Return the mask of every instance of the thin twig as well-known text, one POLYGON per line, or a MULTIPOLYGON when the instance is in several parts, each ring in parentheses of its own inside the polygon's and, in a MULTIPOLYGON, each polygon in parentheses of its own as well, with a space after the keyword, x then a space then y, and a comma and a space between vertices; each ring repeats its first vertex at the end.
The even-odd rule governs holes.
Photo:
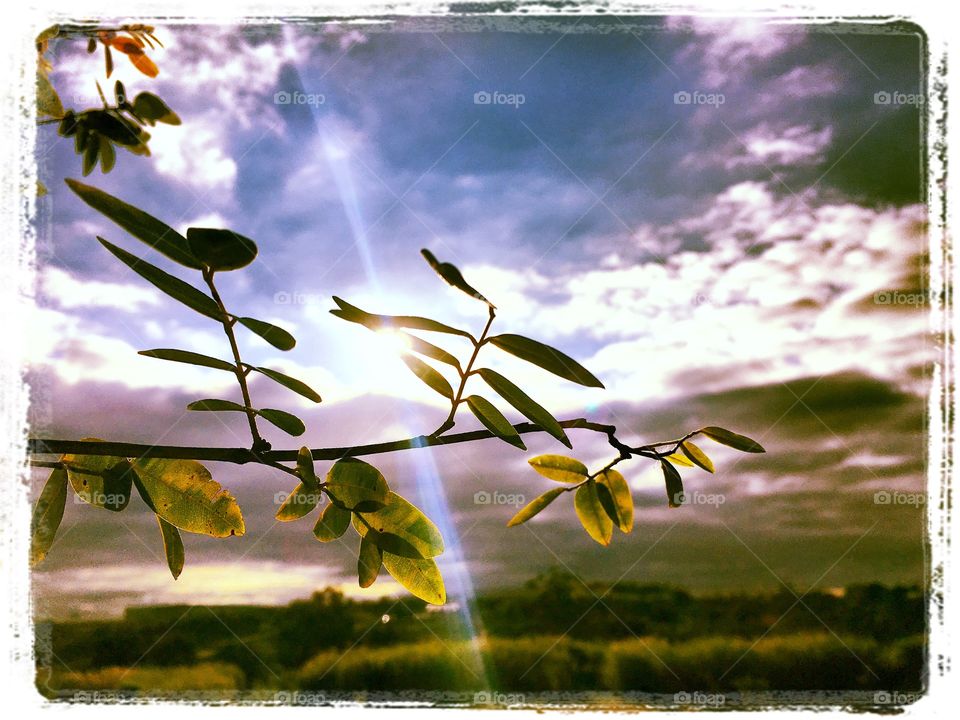
MULTIPOLYGON (((257 454, 247 448, 224 448, 151 445, 119 442, 84 441, 32 438, 28 440, 29 455, 57 454, 101 455, 131 458, 160 458, 226 462, 238 464, 253 463, 267 464, 295 461, 298 455, 298 450, 272 450, 257 454)), ((348 447, 317 448, 310 451, 315 461, 338 460, 345 457, 355 457, 434 446, 449 445, 497 437, 485 429, 442 436, 418 436, 401 440, 348 447)), ((561 426, 568 429, 584 429, 609 435, 615 427, 578 418, 560 422, 561 426)), ((513 425, 519 434, 542 432, 542 428, 532 423, 526 422, 513 425)), ((52 465, 44 461, 44 468, 52 465)))

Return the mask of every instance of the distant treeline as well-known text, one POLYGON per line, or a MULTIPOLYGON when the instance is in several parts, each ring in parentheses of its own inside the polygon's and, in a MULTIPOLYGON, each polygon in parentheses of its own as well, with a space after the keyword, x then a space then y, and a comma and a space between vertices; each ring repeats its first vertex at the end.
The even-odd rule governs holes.
MULTIPOLYGON (((392 646, 431 643, 455 643, 470 639, 464 618, 466 610, 431 610, 415 598, 351 601, 335 590, 327 589, 283 607, 243 606, 166 606, 129 608, 122 620, 37 623, 37 667, 58 675, 121 667, 191 666, 203 663, 224 664, 240 669, 246 687, 276 685, 280 677, 293 678, 310 659, 348 648, 378 650, 392 646)), ((861 638, 879 648, 892 646, 897 640, 922 638, 925 632, 925 597, 920 587, 852 586, 841 592, 811 592, 798 601, 791 592, 695 596, 677 588, 621 582, 611 589, 599 582, 586 587, 574 576, 552 571, 516 588, 485 593, 476 599, 471 618, 476 631, 494 639, 551 636, 604 644, 641 638, 659 638, 675 643, 702 638, 728 638, 728 642, 814 633, 861 638)))

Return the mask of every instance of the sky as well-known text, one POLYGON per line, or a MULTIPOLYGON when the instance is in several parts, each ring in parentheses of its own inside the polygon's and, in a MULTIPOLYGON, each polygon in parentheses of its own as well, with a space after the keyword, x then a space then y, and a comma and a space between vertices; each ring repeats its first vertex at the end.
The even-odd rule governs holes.
MULTIPOLYGON (((664 582, 700 591, 826 587, 862 582, 923 582, 927 404, 938 346, 930 332, 922 130, 923 36, 919 28, 823 27, 742 19, 585 17, 509 19, 489 16, 254 26, 159 26, 158 78, 145 78, 119 55, 116 74, 130 93, 155 91, 181 116, 183 125, 151 128, 151 158, 120 152, 115 170, 85 179, 176 227, 228 227, 257 241, 260 256, 250 268, 220 275, 219 287, 229 308, 284 326, 299 339, 293 352, 282 353, 249 334, 240 337, 244 360, 284 370, 311 383, 325 399, 317 407, 261 377, 250 385, 255 404, 295 411, 309 426, 301 440, 264 428, 274 447, 351 445, 431 432, 445 418, 444 402, 410 373, 384 339, 329 314, 333 294, 374 312, 426 315, 480 332, 485 307, 439 281, 418 253, 423 246, 455 265, 499 309, 494 329, 551 342, 602 378, 606 389, 584 389, 488 348, 481 362, 508 375, 557 416, 613 423, 628 444, 670 439, 697 427, 717 424, 756 438, 768 453, 746 456, 704 440, 718 472, 684 472, 686 488, 703 502, 667 509, 659 467, 640 458, 621 465, 638 507, 636 530, 602 549, 583 532, 569 503, 560 501, 524 527, 505 528, 517 507, 476 502, 478 492, 533 498, 551 486, 525 464, 535 453, 567 451, 549 437, 529 436, 527 455, 496 440, 375 457, 387 480, 430 514, 448 539, 440 564, 452 594, 518 583, 553 567, 590 580, 664 582)), ((229 354, 221 328, 151 288, 97 244, 97 234, 190 281, 190 275, 82 204, 61 181, 82 174, 71 144, 46 126, 37 137, 38 173, 50 192, 38 202, 36 308, 30 331, 31 436, 236 447, 250 444, 242 416, 185 412, 186 404, 201 397, 239 398, 228 374, 138 356, 138 349, 178 347, 221 357, 229 354)), ((210 463, 214 477, 238 497, 246 520, 246 535, 225 540, 186 535, 187 567, 178 581, 169 578, 153 516, 138 499, 121 515, 69 502, 59 538, 34 577, 36 613, 57 618, 118 611, 128 604, 167 602, 285 602, 330 584, 356 595, 355 548, 315 542, 311 520, 276 524, 274 496, 292 489, 286 475, 262 468, 210 463)), ((52 79, 68 108, 96 107, 96 80, 106 88, 101 54, 87 55, 84 42, 59 41, 51 45, 52 79)), ((602 435, 571 430, 575 456, 595 468, 613 457, 602 435)), ((469 349, 455 339, 429 338, 462 355, 469 349)), ((398 592, 385 574, 368 593, 398 592)), ((461 413, 457 429, 479 426, 461 413)), ((45 474, 33 471, 35 493, 45 474)))

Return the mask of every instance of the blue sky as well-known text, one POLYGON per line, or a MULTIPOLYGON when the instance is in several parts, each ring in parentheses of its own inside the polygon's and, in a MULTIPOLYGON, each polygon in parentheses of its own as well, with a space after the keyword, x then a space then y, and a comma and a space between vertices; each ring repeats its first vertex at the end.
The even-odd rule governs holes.
MULTIPOLYGON (((666 581, 699 589, 845 583, 865 580, 918 581, 923 577, 923 508, 875 504, 876 491, 915 493, 924 489, 924 406, 934 352, 923 302, 926 238, 919 109, 896 99, 918 93, 923 81, 918 33, 679 18, 511 20, 488 18, 475 21, 420 20, 251 27, 162 27, 156 81, 118 62, 128 92, 158 92, 184 119, 180 127, 156 127, 150 159, 120 153, 115 171, 86 179, 176 226, 228 227, 258 241, 259 261, 220 283, 228 306, 290 328, 299 346, 285 355, 249 336, 243 338, 244 359, 285 369, 316 386, 326 401, 314 408, 260 381, 251 386, 257 404, 290 409, 306 419, 310 446, 384 440, 426 432, 438 425, 445 410, 376 337, 327 314, 335 294, 373 311, 421 314, 480 330, 484 308, 439 282, 419 256, 421 246, 454 263, 500 310, 496 327, 552 342, 603 378, 606 391, 575 387, 507 357, 488 359, 558 415, 613 422, 628 441, 668 439, 699 425, 720 424, 761 439, 769 454, 743 459, 717 448, 718 474, 688 474, 688 489, 725 495, 724 505, 666 509, 658 469, 638 460, 624 467, 639 506, 638 530, 604 550, 585 537, 570 507, 554 507, 529 528, 503 528, 514 508, 474 505, 476 490, 535 495, 546 489, 518 451, 488 443, 433 451, 464 555, 445 559, 482 586, 518 581, 558 564, 591 578, 666 581), (476 93, 497 93, 502 103, 477 104, 476 93), (278 104, 286 92, 306 101, 278 104)), ((191 399, 237 393, 215 373, 139 357, 137 349, 175 346, 221 356, 226 350, 220 329, 148 288, 98 246, 96 233, 173 271, 177 270, 72 197, 61 178, 81 176, 72 145, 45 128, 38 139, 39 174, 51 192, 40 202, 37 310, 32 336, 33 432, 36 436, 245 445, 243 421, 182 412, 191 399)), ((328 582, 350 587, 354 563, 345 548, 319 547, 307 522, 277 526, 272 496, 286 487, 282 475, 214 465, 215 476, 242 502, 249 533, 229 542, 187 538, 187 568, 176 586, 166 577, 151 516, 139 505, 120 517, 69 504, 61 538, 35 577, 41 610, 65 614, 104 604, 179 599, 284 601, 328 582), (103 539, 96 559, 83 551, 93 537, 103 539)), ((103 59, 65 41, 52 47, 53 79, 68 107, 94 107, 103 59)), ((388 479, 415 497, 426 492, 412 457, 377 458, 388 479)), ((597 464, 610 455, 601 438, 574 434, 576 456, 597 464)), ((531 452, 563 451, 548 439, 531 440, 531 452)), ((300 444, 272 433, 275 446, 300 444)))

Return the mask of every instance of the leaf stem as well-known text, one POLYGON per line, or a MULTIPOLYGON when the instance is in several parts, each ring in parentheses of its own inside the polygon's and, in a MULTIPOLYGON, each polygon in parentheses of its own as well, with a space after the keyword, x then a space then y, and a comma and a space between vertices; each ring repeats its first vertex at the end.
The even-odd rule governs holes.
POLYGON ((451 408, 446 420, 428 437, 438 437, 455 425, 454 418, 458 407, 463 401, 463 395, 467 381, 473 372, 472 368, 486 339, 496 315, 493 305, 488 305, 489 313, 487 322, 478 340, 474 340, 474 349, 465 367, 460 373, 460 384, 451 403, 451 408))
POLYGON ((216 288, 214 281, 214 270, 204 267, 202 274, 214 300, 217 304, 222 314, 221 322, 225 333, 229 341, 235 364, 234 370, 242 395, 245 413, 247 417, 253 442, 252 451, 257 452, 269 450, 270 444, 260 436, 256 421, 256 413, 252 406, 247 381, 247 373, 240 355, 233 328, 235 320, 227 310, 216 288))

